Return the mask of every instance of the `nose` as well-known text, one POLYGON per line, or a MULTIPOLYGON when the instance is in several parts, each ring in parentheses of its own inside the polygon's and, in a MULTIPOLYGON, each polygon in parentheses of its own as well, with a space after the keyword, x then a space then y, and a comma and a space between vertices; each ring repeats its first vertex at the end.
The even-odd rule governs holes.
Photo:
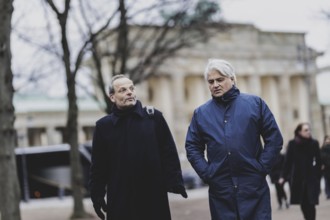
POLYGON ((220 82, 214 81, 214 82, 213 86, 216 87, 220 86, 220 82))

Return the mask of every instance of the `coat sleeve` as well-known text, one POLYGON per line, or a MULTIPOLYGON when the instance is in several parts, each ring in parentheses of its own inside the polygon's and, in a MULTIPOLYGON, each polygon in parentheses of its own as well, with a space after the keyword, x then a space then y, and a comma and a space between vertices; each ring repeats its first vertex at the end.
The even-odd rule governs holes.
POLYGON ((208 163, 205 157, 205 143, 203 143, 201 134, 199 131, 197 123, 197 118, 196 109, 190 124, 187 132, 186 139, 185 147, 187 155, 187 158, 196 172, 205 183, 208 179, 207 176, 208 163))
POLYGON ((322 174, 321 168, 322 164, 321 155, 319 143, 316 139, 314 143, 314 146, 315 158, 313 158, 315 162, 315 168, 319 178, 321 178, 322 174))
POLYGON ((89 185, 92 201, 94 197, 95 198, 103 198, 105 195, 106 189, 105 191, 106 185, 106 166, 105 148, 103 143, 105 143, 102 139, 101 130, 97 123, 94 133, 92 145, 92 156, 90 170, 90 174, 89 185))
POLYGON ((276 159, 282 148, 283 142, 283 138, 281 134, 280 130, 272 113, 265 102, 262 99, 260 109, 261 113, 260 128, 261 135, 263 139, 264 143, 264 147, 260 155, 259 160, 264 169, 265 174, 268 174, 276 160, 276 159))
POLYGON ((285 181, 288 181, 290 179, 292 170, 293 162, 293 146, 290 141, 288 145, 287 150, 285 154, 284 162, 283 167, 281 173, 281 177, 285 179, 285 181))
POLYGON ((179 157, 175 143, 173 137, 166 121, 162 114, 160 112, 156 115, 157 131, 158 141, 160 149, 160 155, 163 173, 166 184, 167 189, 169 189, 179 185, 184 186, 181 167, 179 157))

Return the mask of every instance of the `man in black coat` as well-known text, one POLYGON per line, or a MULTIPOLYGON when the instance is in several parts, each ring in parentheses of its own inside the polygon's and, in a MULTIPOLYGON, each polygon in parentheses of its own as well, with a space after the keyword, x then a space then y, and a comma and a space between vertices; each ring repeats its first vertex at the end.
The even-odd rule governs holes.
POLYGON ((188 198, 183 183, 182 174, 177 149, 168 126, 161 112, 155 109, 151 109, 149 113, 142 106, 141 102, 136 99, 135 87, 132 81, 124 75, 117 75, 112 80, 110 87, 110 100, 114 103, 113 112, 97 121, 93 139, 92 158, 92 162, 90 176, 90 185, 91 197, 95 211, 101 219, 105 219, 104 212, 107 212, 107 219, 116 220, 171 220, 167 191, 180 194, 185 198, 188 198), (107 196, 107 202, 104 201, 105 193, 107 196))

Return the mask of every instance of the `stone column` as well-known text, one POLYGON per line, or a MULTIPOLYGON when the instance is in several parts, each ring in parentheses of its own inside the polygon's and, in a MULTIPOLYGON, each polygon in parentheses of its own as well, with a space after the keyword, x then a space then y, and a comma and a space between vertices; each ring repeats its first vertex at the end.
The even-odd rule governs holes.
POLYGON ((189 77, 185 80, 186 84, 186 91, 188 96, 186 108, 187 114, 191 115, 194 109, 202 104, 206 101, 206 97, 205 90, 206 92, 205 86, 206 88, 206 83, 203 77, 201 76, 193 76, 189 77))
POLYGON ((309 100, 309 93, 303 78, 299 77, 299 79, 297 76, 296 81, 296 90, 297 88, 296 98, 295 98, 298 102, 298 107, 300 114, 300 120, 303 121, 310 122, 311 120, 309 112, 310 105, 309 100))
POLYGON ((284 146, 286 146, 289 139, 293 138, 293 131, 295 126, 296 126, 293 121, 293 117, 292 113, 293 111, 291 103, 292 102, 291 97, 292 96, 291 92, 290 77, 287 75, 281 75, 279 79, 279 92, 281 99, 279 99, 279 108, 281 111, 280 121, 281 127, 280 127, 284 140, 284 146))
POLYGON ((184 144, 185 146, 185 140, 188 124, 187 116, 185 110, 185 102, 184 87, 185 89, 184 80, 184 76, 181 74, 175 73, 177 74, 173 74, 172 81, 172 88, 173 94, 172 96, 173 108, 174 128, 173 132, 175 137, 175 139, 179 153, 183 156, 185 151, 184 144))
POLYGON ((268 76, 270 77, 264 77, 262 80, 262 96, 261 96, 265 101, 269 107, 273 114, 280 128, 281 126, 282 128, 282 121, 280 120, 281 114, 281 113, 278 102, 279 103, 280 102, 279 95, 279 90, 277 86, 276 78, 272 76, 268 76))
POLYGON ((174 121, 172 107, 173 103, 172 99, 171 86, 170 81, 168 77, 163 75, 164 76, 159 76, 151 78, 149 82, 150 83, 149 85, 151 89, 152 95, 152 99, 150 104, 161 111, 162 111, 163 114, 171 130, 173 131, 173 127, 174 121))
POLYGON ((53 145, 61 143, 61 137, 57 131, 56 131, 55 127, 51 126, 47 126, 46 129, 47 141, 48 145, 53 145))
POLYGON ((28 145, 28 132, 26 127, 22 127, 22 128, 17 129, 17 135, 18 147, 27 147, 28 145))
POLYGON ((248 92, 255 95, 260 96, 261 96, 261 80, 259 75, 253 74, 255 75, 252 75, 248 76, 248 92))
POLYGON ((78 143, 83 143, 87 141, 86 138, 86 136, 83 130, 83 126, 78 124, 77 133, 78 131, 78 143))
POLYGON ((246 93, 249 91, 248 86, 247 78, 244 76, 236 76, 237 80, 237 86, 236 84, 237 88, 241 91, 239 92, 246 93))
MULTIPOLYGON (((310 103, 308 104, 310 109, 310 112, 309 112, 311 119, 312 131, 313 137, 317 139, 321 142, 323 141, 324 137, 324 135, 328 134, 323 128, 323 123, 317 123, 323 121, 322 114, 322 108, 317 95, 317 90, 316 85, 317 87, 316 81, 316 77, 314 73, 311 73, 310 77, 311 77, 309 81, 310 83, 309 90, 310 88, 310 103)), ((329 123, 329 118, 327 120, 329 123)))

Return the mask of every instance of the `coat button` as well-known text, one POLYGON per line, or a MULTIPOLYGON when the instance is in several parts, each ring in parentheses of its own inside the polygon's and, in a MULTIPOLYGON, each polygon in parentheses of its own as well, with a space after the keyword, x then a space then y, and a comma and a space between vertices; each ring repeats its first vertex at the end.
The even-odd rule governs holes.
POLYGON ((228 155, 231 155, 231 152, 228 152, 228 155))

